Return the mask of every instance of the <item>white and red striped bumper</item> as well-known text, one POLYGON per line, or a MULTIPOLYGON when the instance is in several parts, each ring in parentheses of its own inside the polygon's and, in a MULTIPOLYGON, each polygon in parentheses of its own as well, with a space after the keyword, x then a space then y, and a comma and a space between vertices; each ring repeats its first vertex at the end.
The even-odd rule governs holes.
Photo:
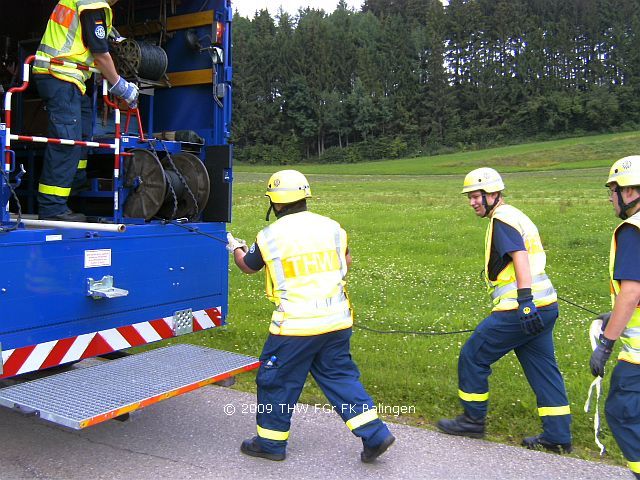
MULTIPOLYGON (((2 351, 2 374, 0 378, 6 378, 68 363, 158 341, 176 336, 173 327, 173 316, 164 318, 85 334, 73 337, 50 341, 34 345, 2 351)), ((216 307, 208 309, 193 311, 193 332, 213 328, 222 324, 221 307, 216 307)))

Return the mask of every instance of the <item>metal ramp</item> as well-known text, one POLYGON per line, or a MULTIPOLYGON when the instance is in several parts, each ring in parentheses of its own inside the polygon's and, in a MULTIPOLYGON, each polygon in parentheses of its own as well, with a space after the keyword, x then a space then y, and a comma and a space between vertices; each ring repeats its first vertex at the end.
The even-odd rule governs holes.
POLYGON ((91 367, 79 368, 43 378, 10 386, 0 389, 0 405, 38 416, 48 421, 75 429, 81 429, 128 413, 147 406, 258 367, 260 362, 256 358, 214 349, 186 344, 179 344, 149 351, 102 363, 91 367))

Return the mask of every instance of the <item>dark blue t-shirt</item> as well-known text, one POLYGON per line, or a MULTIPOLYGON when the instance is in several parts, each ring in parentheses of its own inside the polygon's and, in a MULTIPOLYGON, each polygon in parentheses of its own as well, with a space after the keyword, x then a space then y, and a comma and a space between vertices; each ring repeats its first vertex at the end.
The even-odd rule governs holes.
POLYGON ((253 270, 258 271, 265 266, 265 264, 258 246, 257 243, 253 243, 244 258, 245 264, 253 270))
POLYGON ((106 26, 106 19, 104 9, 96 9, 94 10, 84 10, 80 17, 82 29, 82 36, 85 46, 89 49, 92 54, 101 53, 107 53, 109 49, 107 38, 106 26))
POLYGON ((640 281, 640 229, 632 225, 625 224, 617 231, 616 236, 617 246, 614 267, 614 279, 619 280, 629 280, 640 281))
POLYGON ((491 250, 488 268, 489 279, 495 281, 500 272, 513 260, 509 253, 517 251, 526 251, 523 239, 518 230, 499 220, 494 220, 491 246, 491 250))

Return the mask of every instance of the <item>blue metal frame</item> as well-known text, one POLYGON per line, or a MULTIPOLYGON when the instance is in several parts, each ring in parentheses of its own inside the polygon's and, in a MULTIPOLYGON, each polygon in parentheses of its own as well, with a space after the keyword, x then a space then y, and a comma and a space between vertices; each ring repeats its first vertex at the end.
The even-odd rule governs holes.
POLYGON ((0 342, 3 349, 11 349, 166 317, 185 309, 200 310, 221 306, 224 319, 228 313, 228 253, 225 247, 225 225, 221 223, 190 223, 188 227, 219 239, 215 240, 172 224, 130 225, 124 233, 97 232, 89 230, 54 229, 20 230, 0 236, 0 263, 4 266, 0 284, 0 342), (113 276, 115 286, 129 291, 125 297, 95 299, 88 295, 88 278, 99 280, 107 275, 113 276), (85 258, 97 249, 109 253, 110 265, 92 267, 85 258))

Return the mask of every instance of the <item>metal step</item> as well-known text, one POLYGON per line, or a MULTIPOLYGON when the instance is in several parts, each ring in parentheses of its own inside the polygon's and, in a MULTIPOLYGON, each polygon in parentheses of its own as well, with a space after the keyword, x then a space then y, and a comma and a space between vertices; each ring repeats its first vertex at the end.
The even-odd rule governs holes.
POLYGON ((257 368, 260 364, 256 358, 214 349, 186 344, 179 344, 137 354, 85 368, 78 368, 54 375, 0 389, 0 405, 38 416, 48 421, 75 429, 81 429, 117 417, 158 402, 196 389, 239 373, 257 368))

